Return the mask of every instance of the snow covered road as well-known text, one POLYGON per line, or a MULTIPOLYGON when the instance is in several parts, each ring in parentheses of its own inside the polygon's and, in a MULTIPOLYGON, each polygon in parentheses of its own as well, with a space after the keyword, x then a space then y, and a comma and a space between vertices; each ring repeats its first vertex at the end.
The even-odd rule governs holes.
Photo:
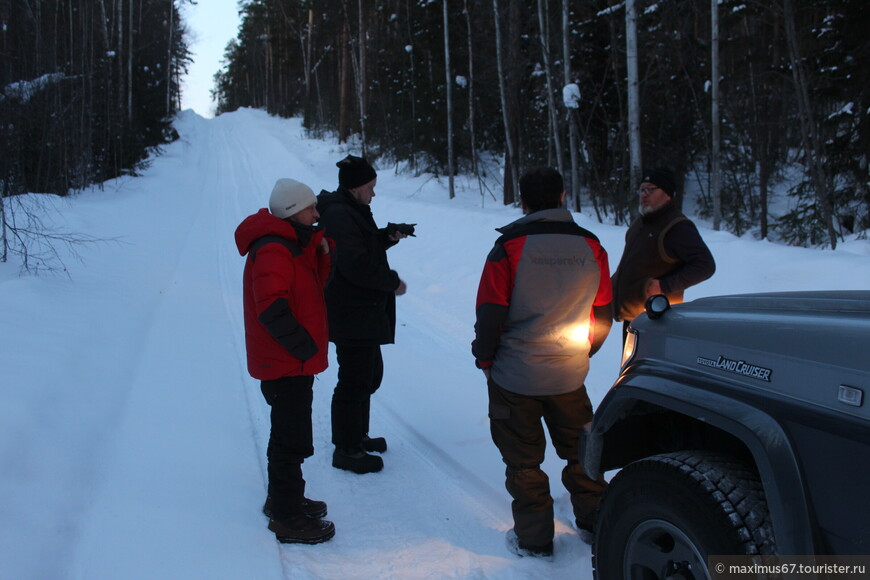
MULTIPOLYGON (((348 151, 329 142, 305 139, 299 120, 276 120, 259 111, 243 110, 208 120, 186 111, 176 124, 182 139, 167 148, 140 177, 119 179, 65 201, 40 195, 57 227, 88 233, 105 241, 80 248, 82 261, 67 257, 68 276, 19 277, 14 263, 0 265, 0 428, 0 579, 373 579, 524 579, 591 578, 590 550, 573 531, 568 498, 558 479, 561 466, 551 451, 546 464, 556 502, 556 553, 552 561, 516 558, 506 550, 504 536, 512 523, 501 461, 489 438, 485 383, 470 356, 476 287, 483 261, 497 234, 492 230, 519 217, 519 210, 482 201, 475 184, 459 179, 459 197, 449 201, 445 185, 430 176, 412 177, 381 165, 373 208, 376 221, 417 223, 417 233, 390 251, 391 264, 408 284, 408 293, 398 299, 397 343, 384 348, 386 370, 383 386, 373 399, 372 432, 389 440, 383 472, 361 476, 331 468, 329 404, 336 371, 334 364, 315 381, 314 425, 316 453, 303 465, 310 497, 327 501, 338 532, 333 540, 316 546, 278 545, 260 510, 265 494, 265 449, 270 421, 256 381, 246 373, 241 308, 241 275, 244 262, 235 249, 232 232, 244 217, 265 205, 276 178, 294 177, 318 191, 336 186, 336 162, 348 151)), ((768 290, 870 287, 869 244, 858 240, 835 252, 781 247, 702 229, 720 266, 716 276, 687 296, 768 290)), ((618 328, 594 360, 587 387, 596 404, 617 376, 619 339, 618 328)), ((615 266, 622 249, 623 227, 601 226, 582 214, 579 222, 599 235, 615 266)))

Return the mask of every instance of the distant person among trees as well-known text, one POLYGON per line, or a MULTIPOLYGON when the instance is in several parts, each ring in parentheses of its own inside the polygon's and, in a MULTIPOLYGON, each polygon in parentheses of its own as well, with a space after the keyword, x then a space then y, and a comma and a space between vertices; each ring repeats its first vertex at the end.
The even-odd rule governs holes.
POLYGON ((647 297, 659 294, 665 294, 672 304, 683 302, 684 290, 711 277, 715 271, 715 260, 694 224, 677 207, 673 200, 676 187, 673 173, 667 167, 645 171, 638 191, 640 216, 631 224, 626 234, 624 251, 619 264, 612 278, 614 313, 615 320, 623 322, 623 341, 630 322, 643 311, 647 297))
POLYGON ((531 169, 518 182, 525 216, 503 228, 486 260, 477 295, 475 334, 471 353, 487 378, 491 435, 506 465, 506 488, 511 495, 514 528, 508 536, 509 547, 520 556, 550 556, 553 550, 554 512, 547 474, 540 467, 544 460, 546 441, 541 419, 545 421, 558 456, 566 461, 561 480, 570 494, 576 524, 584 541, 589 541, 594 529, 596 511, 605 483, 588 477, 579 461, 579 437, 584 425, 592 420, 592 407, 584 384, 589 368, 589 358, 600 349, 612 325, 611 290, 607 253, 593 234, 576 224, 568 210, 560 208, 565 196, 562 176, 552 168, 531 169))
POLYGON ((335 344, 338 367, 338 379, 332 399, 332 441, 334 445, 333 467, 361 474, 381 471, 384 459, 374 453, 384 453, 388 447, 384 437, 369 437, 371 397, 381 385, 384 372, 381 345, 393 343, 395 338, 396 310, 396 297, 405 293, 406 285, 390 267, 386 251, 408 235, 392 227, 378 228, 370 207, 377 181, 376 170, 363 158, 349 155, 337 163, 339 186, 335 192, 322 191, 318 197, 318 210, 327 235, 336 245, 333 274, 325 292, 329 318, 329 340, 335 344))
POLYGON ((282 543, 320 543, 334 537, 335 524, 322 518, 328 513, 325 502, 307 499, 301 465, 304 459, 313 455, 312 408, 314 375, 326 369, 328 364, 328 325, 323 289, 330 271, 331 245, 320 228, 314 226, 318 219, 315 194, 308 186, 292 179, 277 180, 270 197, 269 206, 246 218, 236 229, 235 238, 240 254, 247 257, 243 278, 243 300, 248 369, 251 376, 261 381, 261 391, 271 410, 271 428, 268 446, 268 491, 263 511, 270 519, 268 527, 282 543))

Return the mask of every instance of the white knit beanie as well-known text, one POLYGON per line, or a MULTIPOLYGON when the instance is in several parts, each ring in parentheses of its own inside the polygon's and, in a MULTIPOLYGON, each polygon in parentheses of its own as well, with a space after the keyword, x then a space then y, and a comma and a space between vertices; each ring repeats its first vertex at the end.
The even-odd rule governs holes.
POLYGON ((311 188, 304 184, 295 180, 288 178, 278 179, 272 191, 269 203, 270 212, 275 216, 281 219, 285 219, 317 203, 317 199, 311 188))

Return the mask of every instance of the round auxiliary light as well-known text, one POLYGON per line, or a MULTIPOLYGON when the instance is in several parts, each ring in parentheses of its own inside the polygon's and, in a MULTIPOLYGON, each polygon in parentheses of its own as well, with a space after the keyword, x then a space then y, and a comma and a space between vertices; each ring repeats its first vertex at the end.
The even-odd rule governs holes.
POLYGON ((649 318, 654 320, 658 319, 671 307, 668 298, 662 294, 658 294, 648 297, 645 303, 645 310, 649 318))

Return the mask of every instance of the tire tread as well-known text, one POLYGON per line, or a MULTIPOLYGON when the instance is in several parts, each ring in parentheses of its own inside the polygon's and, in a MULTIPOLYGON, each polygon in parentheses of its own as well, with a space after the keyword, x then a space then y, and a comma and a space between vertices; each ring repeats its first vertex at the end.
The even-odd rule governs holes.
MULTIPOLYGON (((623 468, 604 491, 601 504, 602 512, 599 517, 599 526, 603 517, 609 517, 607 496, 612 493, 618 495, 621 482, 643 479, 653 473, 665 474, 672 478, 676 478, 687 488, 696 492, 698 497, 707 499, 708 504, 726 520, 743 554, 750 555, 776 554, 776 544, 771 520, 760 478, 756 470, 750 465, 736 458, 705 450, 685 450, 647 457, 636 461, 623 468)), ((598 542, 603 534, 596 533, 596 544, 593 554, 593 565, 598 579, 598 542)))
POLYGON ((773 554, 776 550, 771 521, 761 482, 757 471, 742 461, 728 456, 707 451, 690 450, 659 455, 640 461, 659 460, 678 469, 683 473, 718 504, 723 513, 727 514, 744 544, 747 554, 773 554))

